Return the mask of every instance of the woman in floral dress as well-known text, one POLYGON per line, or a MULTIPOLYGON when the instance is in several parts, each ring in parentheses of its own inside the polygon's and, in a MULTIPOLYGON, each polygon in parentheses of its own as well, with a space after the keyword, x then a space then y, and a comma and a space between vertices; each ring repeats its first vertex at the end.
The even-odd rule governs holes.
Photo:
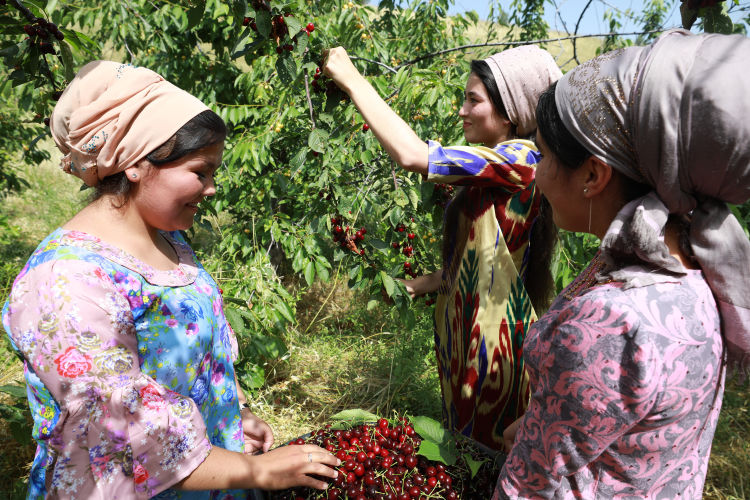
POLYGON ((30 475, 28 498, 122 499, 141 498, 244 498, 249 488, 273 489, 301 485, 323 488, 326 483, 309 474, 334 478, 337 459, 324 450, 312 445, 285 447, 266 453, 274 441, 270 427, 248 410, 232 366, 237 357, 236 339, 225 317, 220 291, 178 231, 190 228, 201 200, 216 193, 212 176, 221 162, 226 129, 222 120, 197 99, 147 69, 98 60, 83 67, 59 100, 51 119, 51 133, 64 155, 63 168, 97 190, 93 201, 38 246, 15 281, 3 313, 3 325, 24 362, 37 451, 30 475))
POLYGON ((466 141, 478 145, 445 147, 434 141, 423 142, 405 122, 396 115, 352 64, 343 48, 331 49, 323 69, 351 98, 384 148, 403 169, 423 174, 427 181, 462 186, 445 211, 442 269, 404 283, 413 297, 438 290, 435 312, 435 346, 443 403, 445 425, 494 449, 503 449, 502 431, 522 414, 528 401, 528 383, 521 348, 528 327, 536 320, 535 307, 545 309, 553 287, 548 264, 556 233, 550 219, 539 218, 540 196, 533 180, 539 157, 535 144, 528 140, 536 128, 534 111, 539 94, 562 75, 550 54, 534 45, 503 51, 484 60, 473 61, 465 90, 465 100, 458 114, 462 120, 466 141))
POLYGON ((750 368, 750 241, 725 203, 742 204, 750 198, 750 100, 744 82, 734 77, 750 58, 750 40, 743 36, 696 35, 680 30, 661 35, 651 46, 629 48, 602 55, 569 72, 539 99, 537 143, 544 158, 537 168, 537 185, 551 205, 556 224, 566 230, 591 233, 601 238, 600 251, 584 272, 556 298, 549 310, 530 330, 524 345, 532 392, 531 402, 516 431, 514 443, 498 481, 494 498, 598 498, 701 499, 721 404, 727 367, 750 368))

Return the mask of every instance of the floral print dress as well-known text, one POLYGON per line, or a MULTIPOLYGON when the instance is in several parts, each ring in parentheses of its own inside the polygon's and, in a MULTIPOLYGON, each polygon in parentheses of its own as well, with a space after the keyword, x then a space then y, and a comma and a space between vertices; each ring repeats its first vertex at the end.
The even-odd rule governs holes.
POLYGON ((535 185, 535 169, 540 157, 534 144, 523 139, 500 143, 494 147, 443 147, 437 142, 429 141, 429 168, 428 181, 466 186, 457 226, 448 229, 452 236, 435 307, 435 345, 443 402, 443 415, 447 427, 463 434, 493 449, 503 449, 502 431, 524 413, 529 397, 528 378, 523 365, 522 346, 527 330, 537 318, 523 284, 524 262, 531 225, 539 210, 540 195, 535 185))
POLYGON ((178 233, 163 233, 179 257, 178 270, 157 271, 126 253, 86 233, 57 229, 38 246, 17 278, 3 310, 3 326, 24 359, 28 398, 34 422, 33 436, 38 445, 30 476, 28 499, 53 498, 245 498, 244 492, 193 492, 168 489, 189 475, 207 456, 213 445, 242 452, 243 441, 233 365, 237 355, 236 339, 224 316, 221 296, 215 282, 196 260, 193 251, 178 233))
POLYGON ((554 301, 549 311, 530 329, 524 348, 532 391, 532 399, 517 432, 515 443, 501 472, 493 500, 539 498, 570 499, 701 499, 712 442, 716 428, 724 389, 723 344, 716 302, 700 270, 687 270, 686 275, 644 286, 623 287, 619 282, 591 286, 588 280, 598 264, 597 259, 554 301))

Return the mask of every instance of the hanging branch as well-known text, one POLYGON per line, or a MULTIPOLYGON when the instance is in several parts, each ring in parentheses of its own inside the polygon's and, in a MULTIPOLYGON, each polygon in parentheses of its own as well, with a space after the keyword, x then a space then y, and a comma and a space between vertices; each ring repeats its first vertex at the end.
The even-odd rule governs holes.
POLYGON ((314 119, 314 115, 313 106, 309 89, 309 85, 308 72, 306 68, 304 71, 304 79, 306 96, 312 127, 314 129, 316 128, 316 124, 314 119))
MULTIPOLYGON (((577 35, 578 33, 579 26, 586 11, 591 4, 593 0, 588 0, 587 4, 582 10, 576 23, 574 31, 574 35, 577 35)), ((577 45, 576 43, 577 39, 573 39, 572 43, 573 45, 573 57, 578 65, 580 63, 577 56, 577 45)))

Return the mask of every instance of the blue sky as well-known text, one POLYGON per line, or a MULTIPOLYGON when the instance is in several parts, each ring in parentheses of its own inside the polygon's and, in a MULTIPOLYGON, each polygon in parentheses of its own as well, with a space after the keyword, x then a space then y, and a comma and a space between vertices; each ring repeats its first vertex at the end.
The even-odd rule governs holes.
MULTIPOLYGON (((609 23, 604 21, 603 15, 607 9, 624 11, 628 9, 637 14, 643 11, 644 0, 593 0, 586 12, 579 27, 579 34, 586 34, 605 33, 609 31, 609 23)), ((573 32, 580 13, 587 4, 588 0, 554 0, 545 3, 545 17, 552 30, 566 31, 560 18, 564 21, 568 32, 573 32), (555 4, 560 13, 560 17, 555 16, 555 4)), ((463 12, 469 10, 475 10, 482 18, 486 18, 489 8, 487 0, 455 0, 451 13, 463 12)), ((665 27, 680 27, 681 23, 679 10, 680 0, 664 0, 665 4, 669 6, 669 16, 665 27)), ((627 22, 626 17, 621 17, 622 27, 621 32, 639 31, 639 26, 627 22)), ((510 10, 511 0, 501 0, 500 4, 506 11, 510 10)), ((741 4, 747 7, 747 0, 742 0, 741 4)), ((732 16, 737 23, 740 16, 732 16)))

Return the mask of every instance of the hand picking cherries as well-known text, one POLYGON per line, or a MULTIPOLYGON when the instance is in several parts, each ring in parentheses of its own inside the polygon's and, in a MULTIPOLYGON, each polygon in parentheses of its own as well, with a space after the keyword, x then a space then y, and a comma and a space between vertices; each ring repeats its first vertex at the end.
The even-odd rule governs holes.
POLYGON ((422 440, 404 416, 392 423, 382 417, 377 423, 359 425, 347 430, 333 430, 329 424, 324 428, 313 432, 306 438, 301 438, 291 441, 288 445, 298 445, 310 443, 323 447, 340 459, 339 475, 325 491, 297 488, 269 493, 271 499, 313 499, 388 500, 431 499, 490 498, 498 471, 484 465, 473 479, 465 464, 458 462, 452 467, 439 462, 430 461, 417 453, 422 440))

